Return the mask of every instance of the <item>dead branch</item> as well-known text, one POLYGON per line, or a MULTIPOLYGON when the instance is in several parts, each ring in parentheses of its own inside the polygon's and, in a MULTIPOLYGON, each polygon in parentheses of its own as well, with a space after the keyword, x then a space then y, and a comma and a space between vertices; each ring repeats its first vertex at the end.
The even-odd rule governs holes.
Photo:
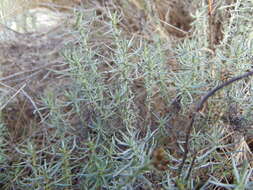
MULTIPOLYGON (((178 169, 179 176, 181 176, 182 170, 183 168, 189 152, 189 146, 190 135, 193 128, 193 123, 194 125, 195 118, 198 113, 202 108, 205 102, 213 95, 219 90, 237 81, 250 76, 253 75, 253 70, 242 75, 235 77, 234 77, 220 85, 209 91, 200 101, 195 108, 195 109, 192 114, 188 117, 190 117, 190 121, 187 127, 187 133, 185 138, 184 149, 184 153, 182 161, 178 169)), ((194 164, 193 162, 192 165, 194 164)))

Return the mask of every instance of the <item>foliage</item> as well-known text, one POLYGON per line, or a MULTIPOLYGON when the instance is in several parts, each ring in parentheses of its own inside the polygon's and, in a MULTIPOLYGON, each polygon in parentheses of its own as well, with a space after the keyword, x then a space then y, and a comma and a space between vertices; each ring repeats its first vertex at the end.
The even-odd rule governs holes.
MULTIPOLYGON (((23 81, 12 86, 4 77, 0 78, 1 91, 0 104, 1 111, 0 138, 0 189, 46 189, 120 189, 124 190, 137 189, 220 189, 252 189, 252 101, 252 78, 243 79, 224 88, 211 97, 197 116, 193 128, 189 133, 188 152, 184 165, 181 164, 184 156, 187 128, 193 108, 208 91, 233 77, 251 70, 253 46, 252 41, 252 30, 253 24, 250 18, 253 6, 252 1, 234 1, 228 4, 221 1, 214 10, 223 15, 222 26, 223 37, 214 45, 207 33, 211 32, 207 5, 201 1, 193 0, 191 30, 173 34, 174 29, 170 31, 159 16, 163 14, 159 8, 165 1, 110 1, 106 4, 99 4, 99 1, 85 1, 74 13, 74 20, 64 32, 71 36, 70 40, 66 40, 64 48, 57 49, 57 55, 63 60, 61 65, 48 68, 48 80, 55 85, 40 92, 36 87, 30 94, 29 89, 19 86, 23 81), (138 15, 131 15, 131 10, 139 13, 145 22, 139 25, 138 15), (178 170, 182 166, 182 171, 178 170)), ((58 30, 54 35, 59 35, 58 30)))

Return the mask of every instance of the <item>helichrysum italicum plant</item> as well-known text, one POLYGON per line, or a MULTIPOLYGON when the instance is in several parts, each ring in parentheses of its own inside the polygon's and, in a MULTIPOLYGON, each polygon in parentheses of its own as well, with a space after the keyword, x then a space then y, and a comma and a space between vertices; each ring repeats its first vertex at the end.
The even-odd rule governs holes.
MULTIPOLYGON (((153 108, 155 103, 153 98, 159 96, 167 107, 177 95, 182 97, 180 104, 185 114, 189 110, 188 106, 198 101, 205 92, 219 84, 224 80, 223 75, 224 71, 228 73, 228 77, 239 74, 250 68, 253 45, 248 33, 252 25, 248 19, 251 1, 237 1, 233 6, 234 12, 224 25, 224 38, 214 52, 208 49, 208 39, 204 33, 208 28, 206 6, 200 7, 193 24, 196 30, 191 37, 184 39, 176 45, 168 47, 167 42, 157 36, 148 40, 135 36, 127 36, 119 26, 123 15, 108 9, 104 21, 106 30, 103 34, 107 41, 96 42, 96 30, 92 30, 102 20, 92 14, 87 15, 83 12, 78 13, 75 29, 72 34, 76 37, 75 41, 66 45, 65 49, 61 53, 69 67, 57 74, 68 79, 66 84, 46 93, 41 99, 43 103, 40 109, 45 119, 42 123, 38 124, 41 128, 28 138, 10 148, 6 136, 8 132, 5 125, 0 125, 0 148, 0 170, 4 171, 0 176, 0 182, 4 189, 123 189, 156 189, 160 188, 169 189, 193 189, 220 186, 231 188, 247 188, 251 185, 250 176, 252 169, 249 164, 241 173, 232 159, 232 166, 229 152, 234 145, 226 138, 231 134, 220 114, 227 109, 228 100, 239 103, 244 109, 242 113, 250 120, 252 107, 251 92, 251 80, 240 81, 222 90, 209 100, 208 106, 196 120, 189 144, 189 153, 180 177, 176 171, 182 160, 182 156, 175 155, 164 147, 159 147, 168 158, 164 171, 159 171, 152 164, 151 156, 153 151, 159 144, 160 138, 167 137, 168 124, 171 118, 171 113, 157 114, 153 108), (133 87, 139 81, 145 98, 142 102, 146 115, 141 115, 137 102, 138 95, 133 87), (235 177, 234 184, 225 184, 212 179, 230 177, 233 173, 235 177), (173 52, 172 57, 177 61, 177 69, 167 63, 167 51, 173 52), (152 115, 156 122, 147 122, 142 120, 151 119, 147 115, 152 115), (234 168, 234 173, 230 170, 224 170, 224 166, 230 168, 234 168), (239 26, 238 30, 231 32, 235 25, 239 26), (248 24, 239 27, 241 21, 248 24), (10 151, 15 155, 10 159, 10 151), (206 173, 212 173, 212 177, 206 173)), ((182 142, 177 142, 178 152, 183 152, 182 142)))
POLYGON ((219 180, 215 178, 211 179, 210 182, 211 183, 216 185, 219 187, 223 187, 227 189, 234 189, 239 190, 243 189, 247 190, 252 188, 253 184, 251 180, 250 182, 250 177, 252 174, 253 170, 252 168, 248 169, 248 165, 247 161, 244 161, 243 166, 243 167, 241 170, 237 168, 236 162, 235 161, 232 155, 231 159, 233 168, 234 182, 231 184, 226 184, 219 182, 219 180))

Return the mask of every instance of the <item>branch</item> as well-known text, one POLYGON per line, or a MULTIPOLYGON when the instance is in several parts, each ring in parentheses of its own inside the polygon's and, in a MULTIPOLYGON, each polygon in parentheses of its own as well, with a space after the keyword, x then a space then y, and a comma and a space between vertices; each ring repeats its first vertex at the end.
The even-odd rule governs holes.
MULTIPOLYGON (((242 75, 235 77, 234 77, 220 85, 208 92, 201 100, 196 106, 194 111, 190 117, 190 121, 187 127, 187 133, 185 138, 184 149, 184 153, 182 161, 178 169, 179 175, 180 176, 189 152, 189 146, 188 148, 190 137, 190 136, 193 126, 195 119, 195 118, 198 113, 202 108, 204 104, 208 99, 210 97, 216 93, 219 90, 233 83, 234 82, 250 76, 253 75, 253 70, 242 75)), ((194 164, 193 162, 192 164, 194 164)))
POLYGON ((234 77, 220 85, 208 92, 201 100, 197 105, 195 111, 197 112, 201 110, 203 106, 203 105, 207 100, 210 96, 214 95, 214 93, 223 88, 234 82, 250 76, 253 75, 253 71, 249 71, 251 72, 248 72, 242 75, 235 77, 234 77))

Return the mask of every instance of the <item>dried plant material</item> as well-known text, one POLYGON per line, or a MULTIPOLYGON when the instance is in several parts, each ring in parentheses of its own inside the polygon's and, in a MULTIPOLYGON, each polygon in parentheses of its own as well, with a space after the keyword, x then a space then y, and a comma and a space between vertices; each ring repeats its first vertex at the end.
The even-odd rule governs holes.
POLYGON ((163 26, 169 33, 178 37, 185 37, 190 30, 191 28, 191 24, 193 21, 193 19, 190 14, 189 5, 187 1, 173 0, 156 0, 156 5, 159 16, 163 26))
POLYGON ((215 49, 215 45, 217 45, 222 41, 223 37, 223 19, 221 11, 219 11, 219 7, 220 7, 219 3, 215 0, 209 0, 208 3, 208 13, 209 31, 209 48, 214 51, 215 49))
MULTIPOLYGON (((44 119, 44 113, 38 110, 41 105, 41 97, 50 91, 54 91, 58 84, 67 84, 67 80, 63 79, 57 79, 57 74, 50 71, 51 69, 58 70, 66 68, 67 67, 62 65, 64 59, 59 57, 59 51, 63 46, 62 40, 54 36, 50 32, 42 35, 40 34, 17 34, 15 38, 13 38, 7 42, 1 42, 0 45, 1 49, 0 54, 1 59, 0 64, 1 73, 0 80, 0 85, 1 91, 5 90, 6 93, 1 93, 1 100, 7 99, 3 105, 1 101, 2 121, 9 131, 11 143, 17 143, 22 141, 40 129, 41 123, 44 119), (34 129, 35 125, 38 129, 34 129)), ((59 29, 53 32, 59 32, 59 29)))
POLYGON ((156 169, 160 171, 164 171, 168 169, 169 160, 166 157, 166 153, 163 147, 160 147, 158 148, 153 151, 152 158, 152 164, 156 169))
POLYGON ((237 150, 235 154, 234 152, 233 158, 234 157, 237 162, 237 163, 241 164, 245 161, 246 161, 250 162, 253 156, 253 154, 250 148, 243 135, 241 135, 237 133, 233 136, 233 138, 235 142, 235 144, 236 144, 234 149, 237 150))

